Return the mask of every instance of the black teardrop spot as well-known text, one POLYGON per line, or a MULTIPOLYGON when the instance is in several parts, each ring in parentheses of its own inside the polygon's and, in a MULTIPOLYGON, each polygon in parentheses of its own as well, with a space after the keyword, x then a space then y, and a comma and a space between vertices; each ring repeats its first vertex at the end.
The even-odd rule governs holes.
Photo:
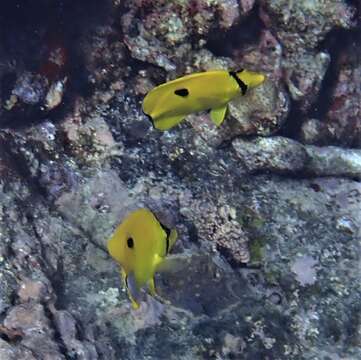
POLYGON ((128 248, 133 248, 134 246, 134 241, 131 237, 127 239, 127 244, 128 248))
POLYGON ((189 93, 188 89, 184 88, 180 89, 175 90, 175 92, 174 93, 179 96, 184 97, 185 97, 189 95, 189 93))

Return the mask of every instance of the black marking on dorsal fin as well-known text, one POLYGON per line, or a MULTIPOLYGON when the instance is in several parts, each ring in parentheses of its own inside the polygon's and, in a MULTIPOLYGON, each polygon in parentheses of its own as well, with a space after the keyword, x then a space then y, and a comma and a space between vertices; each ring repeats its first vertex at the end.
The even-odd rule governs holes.
POLYGON ((166 240, 166 254, 168 254, 169 250, 169 235, 167 235, 166 240))
POLYGON ((171 232, 171 230, 169 229, 160 222, 159 223, 164 231, 165 231, 166 235, 166 250, 165 254, 167 255, 169 251, 169 239, 171 232))
POLYGON ((180 89, 178 89, 174 91, 175 94, 182 97, 186 97, 190 94, 189 93, 188 89, 184 88, 180 89))
POLYGON ((172 231, 163 224, 161 222, 155 214, 153 212, 153 214, 164 231, 165 231, 166 235, 166 250, 165 255, 167 255, 169 251, 169 239, 171 232, 172 231))
POLYGON ((248 87, 242 80, 238 77, 236 72, 231 71, 230 73, 229 71, 230 76, 231 76, 235 79, 241 90, 243 96, 244 95, 245 95, 247 91, 248 87))

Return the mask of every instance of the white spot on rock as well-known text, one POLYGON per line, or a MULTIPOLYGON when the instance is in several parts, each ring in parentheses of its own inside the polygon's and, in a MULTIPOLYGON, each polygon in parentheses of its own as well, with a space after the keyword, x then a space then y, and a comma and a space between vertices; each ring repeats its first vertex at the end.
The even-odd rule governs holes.
POLYGON ((314 267, 317 263, 317 259, 316 261, 313 257, 306 255, 303 256, 298 258, 294 261, 294 262, 291 267, 292 272, 296 273, 296 278, 299 283, 303 286, 308 285, 313 285, 316 281, 316 271, 314 267))

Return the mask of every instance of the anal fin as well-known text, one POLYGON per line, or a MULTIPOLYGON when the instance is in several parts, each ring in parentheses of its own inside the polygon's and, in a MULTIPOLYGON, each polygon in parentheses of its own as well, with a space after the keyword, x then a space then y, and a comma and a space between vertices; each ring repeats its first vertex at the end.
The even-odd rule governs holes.
POLYGON ((149 291, 152 296, 155 297, 158 295, 156 290, 154 277, 149 280, 148 285, 149 291))
POLYGON ((139 298, 139 290, 137 287, 135 279, 133 273, 130 273, 128 276, 122 268, 121 273, 121 275, 125 286, 127 291, 128 297, 130 299, 132 306, 133 309, 138 309, 140 305, 137 299, 139 298))
POLYGON ((176 116, 169 117, 165 118, 162 118, 158 120, 154 120, 153 123, 154 123, 154 127, 160 130, 167 130, 177 125, 183 120, 185 116, 183 115, 178 115, 176 116))
POLYGON ((211 110, 210 115, 213 122, 214 122, 216 126, 220 126, 224 119, 226 114, 227 108, 227 104, 225 105, 220 106, 222 107, 215 108, 211 110))

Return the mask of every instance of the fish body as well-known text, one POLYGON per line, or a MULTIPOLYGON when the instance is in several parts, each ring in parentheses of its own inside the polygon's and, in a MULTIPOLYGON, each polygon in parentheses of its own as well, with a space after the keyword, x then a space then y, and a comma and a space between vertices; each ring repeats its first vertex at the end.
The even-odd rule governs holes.
POLYGON ((150 117, 155 127, 160 130, 167 130, 181 122, 186 116, 192 113, 211 109, 211 117, 214 123, 218 126, 223 122, 229 101, 240 95, 245 95, 249 89, 259 85, 266 79, 264 75, 246 70, 241 70, 237 72, 229 72, 225 70, 215 70, 187 75, 166 83, 160 85, 151 90, 144 99, 143 104, 143 112, 150 117))
POLYGON ((130 213, 118 227, 108 242, 108 250, 110 254, 120 265, 122 269, 122 276, 128 292, 128 294, 134 308, 139 307, 136 297, 142 287, 148 285, 151 293, 155 295, 154 276, 158 266, 164 261, 166 256, 176 241, 177 233, 175 229, 169 230, 161 224, 150 210, 143 208, 130 213))

